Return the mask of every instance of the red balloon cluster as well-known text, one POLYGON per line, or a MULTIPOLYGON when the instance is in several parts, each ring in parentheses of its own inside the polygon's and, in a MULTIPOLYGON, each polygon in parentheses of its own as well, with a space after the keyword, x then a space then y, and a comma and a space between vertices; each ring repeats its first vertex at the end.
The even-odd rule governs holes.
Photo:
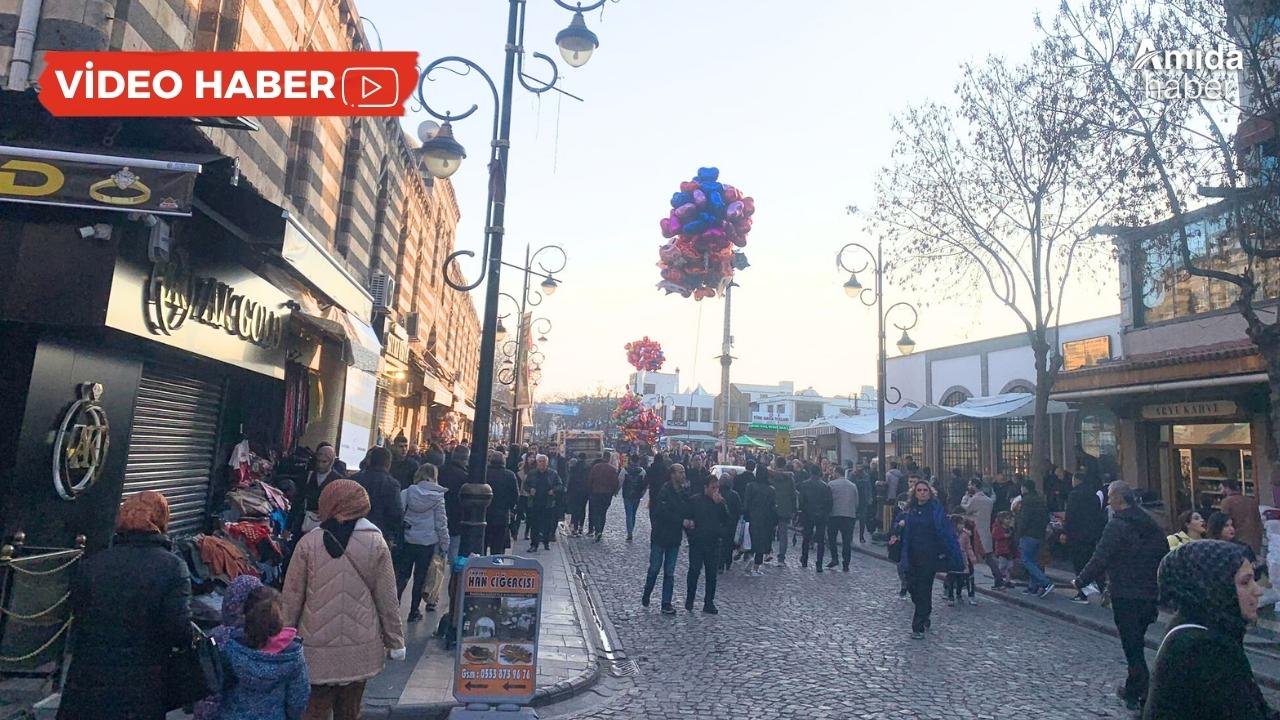
POLYGON ((640 395, 629 394, 621 398, 612 414, 612 418, 626 442, 656 445, 659 437, 664 432, 662 417, 652 409, 645 406, 640 395))
POLYGON ((656 372, 665 364, 665 356, 659 343, 646 336, 639 340, 628 343, 624 346, 627 352, 628 362, 639 371, 656 372))
POLYGON ((669 216, 660 221, 662 235, 670 241, 659 249, 661 278, 658 288, 698 300, 720 294, 733 277, 735 269, 746 269, 747 261, 740 249, 746 245, 755 208, 753 198, 747 197, 735 187, 718 182, 718 168, 700 168, 693 181, 683 182, 670 201, 672 209, 669 216))

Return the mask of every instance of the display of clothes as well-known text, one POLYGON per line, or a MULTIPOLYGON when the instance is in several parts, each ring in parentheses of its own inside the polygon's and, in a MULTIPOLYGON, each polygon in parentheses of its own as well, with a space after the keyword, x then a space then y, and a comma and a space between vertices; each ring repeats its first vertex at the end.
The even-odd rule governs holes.
POLYGON ((245 439, 235 445, 232 449, 227 464, 230 469, 230 484, 232 488, 243 488, 254 482, 260 482, 272 476, 274 464, 271 459, 253 450, 249 440, 245 439))
POLYGON ((285 374, 285 386, 284 415, 281 436, 281 445, 286 453, 290 452, 307 427, 309 415, 311 386, 309 369, 297 363, 286 363, 285 374))

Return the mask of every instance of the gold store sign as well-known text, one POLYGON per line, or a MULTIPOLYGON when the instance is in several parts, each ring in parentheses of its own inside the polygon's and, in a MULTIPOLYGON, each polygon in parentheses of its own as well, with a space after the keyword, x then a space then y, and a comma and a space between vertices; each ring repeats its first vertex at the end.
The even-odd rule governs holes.
POLYGON ((1234 416, 1239 412, 1236 402, 1224 400, 1210 400, 1189 402, 1156 404, 1143 406, 1141 412, 1142 418, 1148 420, 1169 420, 1191 418, 1210 418, 1234 416))
POLYGON ((189 320, 225 330, 228 334, 267 349, 277 348, 282 341, 283 321, 269 306, 238 293, 235 288, 213 278, 196 276, 189 269, 182 252, 178 252, 171 261, 154 263, 144 289, 147 328, 154 334, 170 335, 189 320))

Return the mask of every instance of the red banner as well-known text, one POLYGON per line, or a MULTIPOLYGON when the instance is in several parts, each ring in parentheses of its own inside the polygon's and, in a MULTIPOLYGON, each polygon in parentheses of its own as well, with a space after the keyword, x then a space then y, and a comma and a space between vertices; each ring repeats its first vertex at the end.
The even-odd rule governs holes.
POLYGON ((417 85, 416 52, 57 52, 46 54, 46 67, 40 76, 40 102, 55 116, 130 117, 343 116, 402 116, 405 102, 417 85))

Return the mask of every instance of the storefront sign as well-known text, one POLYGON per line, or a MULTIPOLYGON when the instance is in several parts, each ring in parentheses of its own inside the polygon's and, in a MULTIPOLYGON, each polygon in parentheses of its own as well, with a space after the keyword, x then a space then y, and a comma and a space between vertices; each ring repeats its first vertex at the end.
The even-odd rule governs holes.
POLYGON ((83 383, 77 389, 77 398, 63 415, 53 439, 52 470, 55 491, 65 500, 72 500, 92 486, 97 480, 105 463, 109 446, 109 423, 105 411, 98 402, 102 395, 103 385, 96 383, 83 383))
POLYGON ((775 453, 781 455, 787 455, 791 452, 790 436, 788 432, 778 432, 775 439, 774 448, 775 453))
POLYGON ((573 405, 539 403, 535 409, 535 413, 574 417, 578 415, 580 411, 580 407, 573 405))
POLYGON ((455 668, 454 697, 460 702, 525 704, 532 700, 536 687, 538 645, 542 586, 542 566, 534 560, 509 557, 471 557, 463 572, 461 608, 455 668))
POLYGON ((750 430, 755 431, 790 431, 790 425, 784 424, 767 423, 759 422, 752 422, 749 427, 750 430))
POLYGON ((1066 342, 1062 346, 1063 365, 1062 369, 1068 372, 1078 369, 1095 365, 1100 362, 1111 358, 1111 336, 1102 336, 1066 342))
POLYGON ((727 424, 727 437, 730 441, 734 440, 742 434, 742 423, 731 422, 727 424))
POLYGON ((1238 406, 1234 401, 1219 400, 1217 401, 1205 401, 1159 404, 1143 406, 1141 413, 1142 418, 1148 420, 1169 420, 1189 418, 1203 418, 1235 416, 1238 412, 1238 406))
POLYGON ((171 215, 192 215, 191 204, 196 176, 201 170, 200 164, 89 154, 34 148, 0 146, 0 201, 42 204, 171 215))
POLYGON ((145 290, 144 302, 148 328, 155 334, 171 335, 188 320, 223 329, 228 334, 267 349, 279 347, 282 337, 283 321, 274 308, 248 297, 215 278, 198 276, 191 272, 181 252, 176 252, 171 262, 154 262, 145 290))

